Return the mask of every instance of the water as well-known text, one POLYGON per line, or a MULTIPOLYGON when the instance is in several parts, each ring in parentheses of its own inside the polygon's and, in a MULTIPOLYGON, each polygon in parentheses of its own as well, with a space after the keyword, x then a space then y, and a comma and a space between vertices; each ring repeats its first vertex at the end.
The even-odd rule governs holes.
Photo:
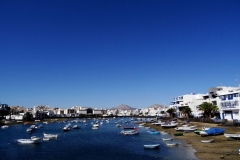
MULTIPOLYGON (((0 159, 9 160, 27 160, 31 159, 38 160, 79 160, 123 160, 121 159, 130 160, 148 160, 159 159, 163 160, 182 159, 197 160, 194 154, 194 150, 190 147, 187 147, 184 141, 173 139, 181 144, 179 146, 171 147, 167 147, 165 143, 161 140, 164 136, 166 139, 170 135, 150 135, 147 131, 149 130, 142 127, 140 128, 135 124, 128 124, 129 125, 138 127, 139 129, 139 135, 124 135, 120 134, 121 128, 117 128, 115 123, 120 119, 114 119, 107 123, 103 120, 103 125, 100 125, 98 130, 92 130, 92 125, 90 124, 94 120, 87 120, 88 126, 86 126, 82 122, 77 124, 82 128, 74 130, 72 129, 68 132, 62 132, 62 128, 68 123, 56 123, 42 124, 43 127, 36 130, 31 134, 26 133, 26 129, 31 125, 21 125, 23 124, 9 126, 9 129, 0 129, 0 135, 1 139, 0 146, 0 159), (60 134, 57 140, 52 139, 48 141, 44 141, 39 144, 20 144, 15 140, 20 139, 29 138, 32 136, 38 136, 43 137, 44 132, 48 134, 60 134), (144 149, 143 144, 155 144, 157 143, 161 145, 159 149, 144 149)), ((76 124, 75 122, 71 122, 72 125, 76 124)), ((127 125, 122 123, 122 126, 127 125)))

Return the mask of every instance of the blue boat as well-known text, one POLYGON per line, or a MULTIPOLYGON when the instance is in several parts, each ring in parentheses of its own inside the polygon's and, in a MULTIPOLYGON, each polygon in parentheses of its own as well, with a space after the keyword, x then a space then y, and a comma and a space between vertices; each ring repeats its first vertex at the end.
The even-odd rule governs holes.
POLYGON ((201 136, 214 135, 220 135, 224 134, 224 132, 225 130, 221 128, 210 128, 210 129, 203 131, 201 131, 199 132, 201 136))
POLYGON ((153 134, 160 134, 160 132, 156 131, 151 131, 148 133, 153 134))
POLYGON ((223 134, 225 130, 221 128, 209 128, 211 129, 204 131, 209 135, 216 135, 223 134))

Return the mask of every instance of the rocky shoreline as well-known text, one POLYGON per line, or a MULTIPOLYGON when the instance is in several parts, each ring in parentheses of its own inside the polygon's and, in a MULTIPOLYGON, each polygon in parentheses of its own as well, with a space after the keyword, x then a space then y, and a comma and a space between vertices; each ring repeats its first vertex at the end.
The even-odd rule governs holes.
MULTIPOLYGON (((235 160, 240 159, 239 149, 240 147, 240 140, 228 141, 226 137, 224 135, 210 136, 202 137, 198 135, 193 132, 185 133, 183 133, 183 136, 174 136, 174 133, 178 132, 173 128, 165 129, 164 128, 163 130, 161 126, 152 125, 153 124, 149 123, 146 125, 159 131, 163 131, 164 130, 170 133, 173 138, 176 138, 181 139, 186 141, 187 145, 186 147, 189 146, 196 150, 195 154, 198 159, 203 160, 220 160, 218 159, 235 160), (205 140, 208 139, 214 139, 214 142, 210 143, 201 143, 201 140, 205 140)), ((216 127, 223 128, 225 129, 225 133, 240 133, 240 128, 233 126, 219 126, 216 124, 208 123, 194 122, 190 122, 189 125, 196 125, 198 129, 200 129, 204 126, 209 127, 216 127)))

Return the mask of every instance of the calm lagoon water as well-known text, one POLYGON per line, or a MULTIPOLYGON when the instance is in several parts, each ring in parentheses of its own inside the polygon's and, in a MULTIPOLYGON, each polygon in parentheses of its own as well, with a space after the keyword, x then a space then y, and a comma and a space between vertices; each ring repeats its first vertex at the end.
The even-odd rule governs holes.
MULTIPOLYGON (((124 135, 120 134, 122 127, 117 128, 115 122, 121 119, 112 119, 108 124, 104 119, 102 125, 100 125, 98 130, 93 130, 91 123, 94 120, 87 120, 88 126, 85 126, 84 123, 77 123, 82 128, 74 130, 72 129, 68 132, 62 132, 62 128, 68 123, 56 123, 42 124, 43 127, 36 130, 31 134, 26 133, 26 129, 31 125, 21 125, 23 124, 9 126, 9 129, 0 129, 0 135, 1 139, 0 146, 0 159, 7 160, 71 160, 124 160, 151 160, 155 159, 168 160, 198 160, 194 154, 195 150, 190 147, 183 141, 175 139, 173 139, 181 144, 179 146, 171 147, 167 147, 165 143, 162 140, 163 137, 169 137, 169 135, 150 135, 147 131, 149 130, 142 127, 140 129, 137 124, 127 124, 123 123, 120 125, 131 125, 139 128, 139 135, 124 135), (54 134, 60 134, 57 140, 52 139, 48 141, 44 141, 39 144, 20 144, 15 140, 19 139, 28 138, 32 136, 38 136, 43 137, 43 133, 54 134), (144 149, 143 144, 154 144, 159 142, 160 146, 160 149, 144 149)), ((71 122, 72 125, 76 124, 75 122, 71 122)))

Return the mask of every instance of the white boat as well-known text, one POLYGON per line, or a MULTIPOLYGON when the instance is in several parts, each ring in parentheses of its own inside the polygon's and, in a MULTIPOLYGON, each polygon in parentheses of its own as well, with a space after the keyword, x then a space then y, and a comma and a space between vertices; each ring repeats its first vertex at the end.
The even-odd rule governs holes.
POLYGON ((28 133, 32 133, 33 129, 31 128, 29 128, 25 131, 28 133))
POLYGON ((161 124, 162 128, 172 128, 177 126, 178 124, 179 123, 172 122, 170 123, 165 123, 161 124))
POLYGON ((210 140, 201 140, 202 143, 210 143, 214 141, 213 139, 208 139, 210 140))
POLYGON ((93 124, 93 127, 99 127, 99 124, 93 124))
POLYGON ((41 137, 33 136, 32 135, 31 140, 39 141, 37 140, 41 141, 41 137))
POLYGON ((75 129, 79 129, 80 127, 81 126, 75 125, 71 128, 75 129))
POLYGON ((41 141, 42 140, 38 140, 26 139, 18 139, 17 141, 20 143, 27 144, 40 143, 41 141))
POLYGON ((169 146, 176 146, 180 143, 176 142, 166 142, 166 145, 169 146))
POLYGON ((3 129, 5 129, 9 127, 8 125, 4 125, 0 127, 3 129))
POLYGON ((170 141, 174 139, 172 138, 162 138, 164 142, 165 141, 170 141))
POLYGON ((93 127, 91 128, 95 130, 99 128, 95 126, 93 126, 93 127))
POLYGON ((197 129, 194 125, 193 127, 189 126, 184 126, 182 127, 176 127, 175 130, 178 131, 195 131, 197 129))
POLYGON ((144 148, 150 149, 154 149, 159 148, 160 144, 147 144, 149 145, 144 145, 144 148))
POLYGON ((43 136, 43 141, 49 141, 50 138, 44 137, 43 136))
POLYGON ((224 136, 227 138, 240 139, 240 134, 226 134, 225 132, 224 136))
POLYGON ((162 131, 159 132, 163 135, 170 134, 170 132, 162 131))
POLYGON ((121 133, 125 135, 135 135, 140 133, 136 130, 125 130, 124 132, 124 129, 121 133))
POLYGON ((65 126, 64 128, 63 126, 63 131, 66 132, 66 131, 70 131, 70 127, 69 126, 65 126))
POLYGON ((116 124, 116 127, 121 127, 121 125, 120 124, 116 124))
POLYGON ((211 129, 209 128, 211 127, 207 127, 203 126, 202 129, 204 131, 211 129))
POLYGON ((43 133, 44 137, 47 138, 57 138, 58 136, 58 134, 47 134, 43 133))

